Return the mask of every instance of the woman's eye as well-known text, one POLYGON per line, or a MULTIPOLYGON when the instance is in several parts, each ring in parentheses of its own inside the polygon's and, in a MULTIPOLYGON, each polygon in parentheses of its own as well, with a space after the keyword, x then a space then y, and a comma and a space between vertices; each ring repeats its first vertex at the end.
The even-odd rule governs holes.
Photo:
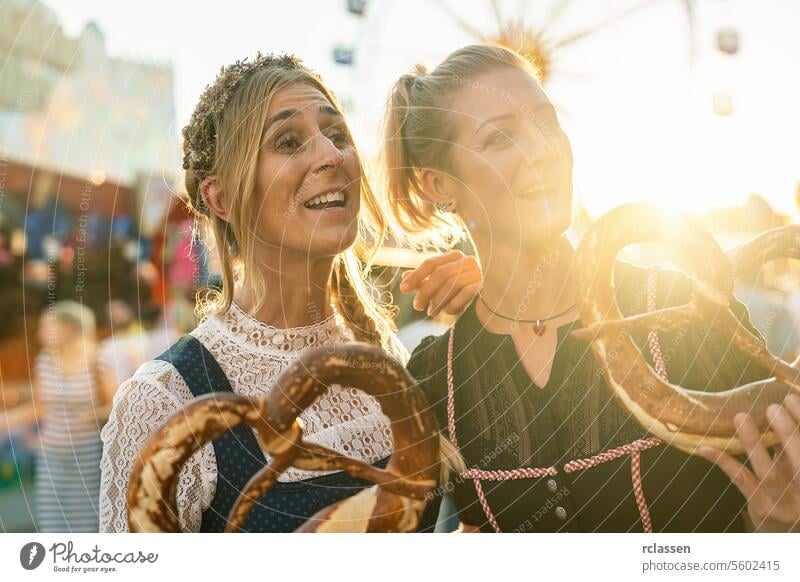
POLYGON ((300 142, 298 138, 294 135, 290 134, 286 134, 278 138, 275 143, 276 149, 284 150, 289 149, 295 149, 300 146, 300 142))
POLYGON ((488 137, 484 143, 484 147, 497 146, 501 146, 509 144, 513 141, 513 136, 510 132, 502 131, 498 131, 493 133, 488 137))
POLYGON ((348 145, 350 142, 349 136, 343 131, 340 130, 329 133, 328 137, 335 146, 340 148, 348 145))

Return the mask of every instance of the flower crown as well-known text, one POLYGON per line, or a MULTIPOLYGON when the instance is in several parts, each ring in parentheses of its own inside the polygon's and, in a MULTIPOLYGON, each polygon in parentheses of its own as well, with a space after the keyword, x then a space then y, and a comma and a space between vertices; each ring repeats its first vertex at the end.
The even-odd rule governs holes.
POLYGON ((214 82, 205 88, 187 126, 183 128, 184 145, 183 170, 192 170, 198 179, 204 178, 212 173, 216 151, 217 134, 216 129, 216 121, 224 109, 230 97, 235 91, 241 80, 258 70, 273 67, 289 69, 303 69, 302 62, 297 57, 287 54, 263 54, 258 52, 252 62, 246 58, 227 66, 223 66, 214 82))

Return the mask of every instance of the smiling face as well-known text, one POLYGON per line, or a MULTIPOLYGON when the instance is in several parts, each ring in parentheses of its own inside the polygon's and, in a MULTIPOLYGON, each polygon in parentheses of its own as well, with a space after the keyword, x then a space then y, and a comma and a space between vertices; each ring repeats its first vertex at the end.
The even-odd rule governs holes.
POLYGON ((554 108, 536 80, 529 73, 510 67, 497 67, 471 79, 469 86, 459 89, 447 107, 454 124, 450 155, 454 176, 445 179, 446 187, 457 200, 459 213, 466 223, 474 222, 473 234, 484 237, 511 239, 522 246, 545 243, 561 236, 571 223, 573 159, 570 144, 559 124, 554 108))
POLYGON ((306 83, 294 83, 276 91, 270 100, 256 171, 256 195, 260 202, 256 220, 258 245, 285 251, 296 251, 312 258, 331 257, 347 249, 357 238, 360 201, 361 169, 357 154, 342 116, 318 89, 306 83))

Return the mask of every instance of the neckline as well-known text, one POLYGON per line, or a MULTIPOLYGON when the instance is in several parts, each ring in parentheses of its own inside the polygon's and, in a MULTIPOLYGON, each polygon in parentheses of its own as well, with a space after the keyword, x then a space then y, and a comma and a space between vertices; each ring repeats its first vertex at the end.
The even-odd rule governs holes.
MULTIPOLYGON (((513 339, 511 334, 494 333, 486 328, 478 317, 476 311, 476 305, 480 298, 476 295, 467 308, 462 317, 471 332, 477 334, 481 334, 498 342, 513 339)), ((573 327, 577 324, 581 324, 580 315, 573 320, 566 322, 555 327, 557 332, 560 344, 565 327, 573 327)))
POLYGON ((332 315, 325 318, 316 323, 309 324, 304 326, 291 327, 283 328, 270 325, 257 319, 249 313, 234 301, 231 301, 230 311, 233 312, 238 319, 243 320, 255 327, 262 329, 266 332, 280 332, 285 333, 311 331, 335 322, 337 318, 338 313, 335 307, 331 305, 333 311, 332 315))
POLYGON ((304 326, 281 328, 267 324, 255 318, 233 301, 228 310, 214 318, 215 323, 222 333, 232 342, 243 349, 255 352, 281 355, 292 354, 318 346, 338 342, 352 341, 352 334, 338 311, 332 306, 333 314, 318 322, 304 326))
POLYGON ((556 327, 556 346, 550 373, 547 381, 543 386, 539 386, 528 374, 514 344, 512 335, 494 333, 486 329, 478 318, 475 308, 478 299, 476 296, 468 307, 461 319, 466 324, 461 332, 472 338, 488 338, 492 346, 487 346, 480 341, 475 342, 478 349, 488 349, 488 353, 482 355, 488 360, 500 353, 507 351, 509 355, 513 355, 513 361, 511 373, 524 385, 531 387, 536 395, 545 394, 550 392, 549 388, 554 384, 557 374, 560 370, 559 366, 563 357, 559 359, 559 355, 570 336, 570 331, 582 325, 580 317, 556 327))

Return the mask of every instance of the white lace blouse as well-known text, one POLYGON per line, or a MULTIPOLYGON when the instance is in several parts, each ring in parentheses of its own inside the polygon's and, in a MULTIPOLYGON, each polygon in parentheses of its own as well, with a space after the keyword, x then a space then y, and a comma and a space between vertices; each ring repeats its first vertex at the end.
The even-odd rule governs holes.
MULTIPOLYGON (((122 384, 114 398, 110 419, 102 430, 103 452, 101 463, 100 532, 128 532, 126 495, 134 459, 152 433, 193 397, 185 382, 172 364, 154 359, 142 365, 131 378, 122 384)), ((213 355, 226 375, 235 393, 252 397, 262 397, 280 373, 306 349, 315 346, 353 340, 352 333, 337 313, 317 324, 305 327, 282 329, 269 326, 251 317, 234 304, 225 315, 209 317, 191 332, 213 355)), ((381 411, 375 399, 353 388, 333 387, 301 415, 305 438, 351 456, 373 463, 389 455, 393 449, 388 419, 381 411)), ((212 502, 216 488, 217 469, 213 443, 207 443, 189 459, 180 472, 177 493, 179 520, 182 531, 199 532, 202 513, 212 502)), ((324 474, 290 468, 280 477, 280 481, 294 481, 324 474)))

